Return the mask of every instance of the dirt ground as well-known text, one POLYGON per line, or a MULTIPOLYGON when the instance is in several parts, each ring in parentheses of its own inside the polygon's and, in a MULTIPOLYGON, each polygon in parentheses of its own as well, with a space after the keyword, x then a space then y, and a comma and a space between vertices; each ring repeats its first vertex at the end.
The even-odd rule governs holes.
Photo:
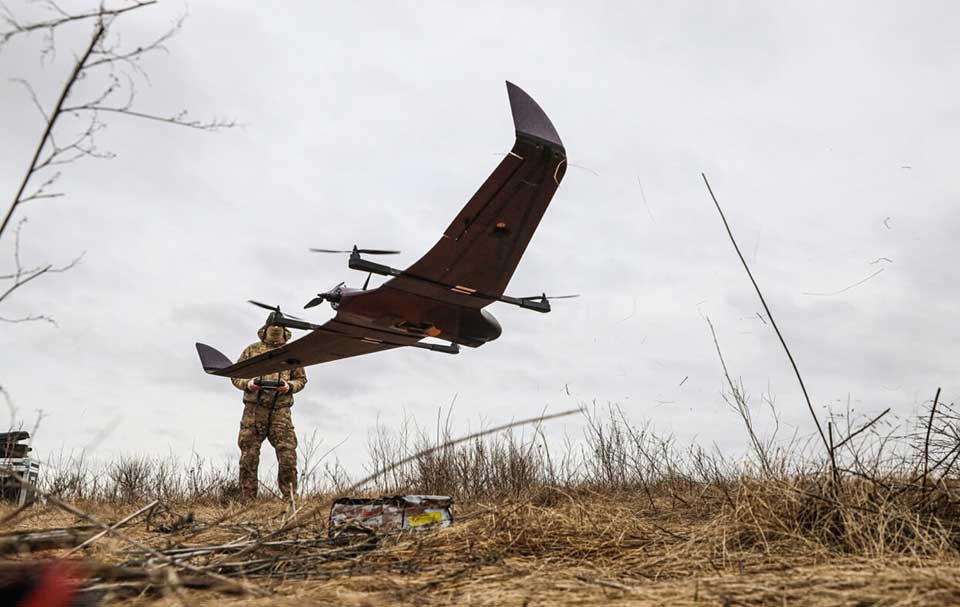
MULTIPOLYGON (((665 499, 654 502, 636 495, 567 494, 561 491, 531 499, 455 506, 455 524, 448 528, 383 536, 372 549, 310 566, 305 559, 275 564, 263 574, 241 580, 266 596, 237 595, 237 588, 211 580, 212 588, 185 589, 176 575, 154 575, 157 582, 134 589, 103 585, 105 604, 282 606, 325 605, 752 605, 846 605, 860 607, 886 605, 960 605, 960 560, 952 556, 921 556, 902 553, 863 555, 829 549, 808 538, 741 525, 711 508, 680 505, 665 499)), ((123 527, 126 538, 104 537, 83 551, 88 563, 130 566, 139 551, 130 540, 157 550, 214 546, 252 538, 266 539, 291 522, 289 509, 278 501, 263 501, 253 508, 179 505, 123 527)), ((292 542, 326 537, 327 500, 318 499, 300 506, 299 520, 306 524, 276 536, 292 542)), ((47 529, 87 523, 50 505, 37 506, 3 530, 47 529)), ((140 505, 77 505, 102 520, 117 521, 140 505)), ((22 559, 62 555, 63 549, 16 557, 22 559)), ((210 564, 211 559, 190 561, 201 568, 210 564)))

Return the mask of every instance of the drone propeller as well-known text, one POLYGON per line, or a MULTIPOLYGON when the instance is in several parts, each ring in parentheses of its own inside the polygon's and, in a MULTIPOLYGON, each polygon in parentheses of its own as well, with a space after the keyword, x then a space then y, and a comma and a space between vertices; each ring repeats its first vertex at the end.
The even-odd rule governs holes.
POLYGON ((341 254, 350 254, 355 252, 360 254, 373 255, 385 255, 400 254, 399 250, 366 249, 365 249, 355 248, 351 250, 336 250, 316 248, 310 248, 310 252, 341 254))
POLYGON ((318 293, 316 297, 310 300, 304 307, 306 309, 314 307, 326 301, 330 301, 334 308, 335 309, 341 298, 341 288, 345 286, 345 282, 341 282, 329 291, 322 293, 318 293))
POLYGON ((248 303, 264 309, 273 311, 277 313, 281 313, 279 306, 272 306, 253 300, 248 300, 248 303))
POLYGON ((248 300, 248 303, 264 309, 269 310, 276 314, 282 318, 287 318, 295 320, 299 320, 303 321, 304 319, 284 314, 280 309, 279 305, 273 306, 260 302, 253 300, 248 300))
POLYGON ((549 296, 545 294, 534 296, 517 298, 523 300, 547 300, 577 298, 581 295, 579 294, 573 294, 557 296, 549 296))

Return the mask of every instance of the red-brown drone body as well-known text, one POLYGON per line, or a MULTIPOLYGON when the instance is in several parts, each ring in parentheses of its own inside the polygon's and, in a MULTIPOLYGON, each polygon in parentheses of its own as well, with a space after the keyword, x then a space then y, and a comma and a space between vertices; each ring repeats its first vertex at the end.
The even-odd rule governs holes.
POLYGON ((291 367, 311 365, 401 347, 414 347, 454 354, 459 352, 459 345, 478 347, 501 336, 501 326, 484 307, 498 301, 540 312, 550 312, 548 296, 515 298, 503 294, 529 242, 564 175, 567 155, 558 135, 546 114, 526 93, 508 81, 507 86, 517 138, 511 150, 448 227, 438 242, 418 261, 403 271, 362 258, 363 253, 386 253, 353 248, 349 268, 391 277, 383 285, 372 289, 350 289, 340 285, 308 302, 308 308, 328 300, 337 312, 334 318, 320 326, 282 314, 276 307, 270 322, 312 332, 279 348, 235 364, 211 346, 196 344, 204 370, 213 375, 251 378, 291 367), (425 338, 444 340, 450 344, 421 343, 425 338))

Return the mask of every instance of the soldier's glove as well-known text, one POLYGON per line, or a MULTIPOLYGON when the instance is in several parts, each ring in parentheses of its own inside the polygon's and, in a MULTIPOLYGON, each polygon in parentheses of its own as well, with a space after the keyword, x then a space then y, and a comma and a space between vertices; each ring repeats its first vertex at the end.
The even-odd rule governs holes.
POLYGON ((247 390, 254 392, 261 390, 261 386, 255 383, 255 379, 252 379, 247 382, 247 390))
POLYGON ((279 393, 284 394, 290 391, 290 387, 286 380, 281 380, 282 382, 281 386, 278 387, 277 390, 279 393))

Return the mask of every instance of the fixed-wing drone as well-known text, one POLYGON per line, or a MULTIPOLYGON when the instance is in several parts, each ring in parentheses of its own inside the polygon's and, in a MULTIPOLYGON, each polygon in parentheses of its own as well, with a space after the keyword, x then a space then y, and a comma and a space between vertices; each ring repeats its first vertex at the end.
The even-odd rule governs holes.
MULTIPOLYGON (((306 309, 328 301, 337 315, 321 326, 282 313, 280 309, 253 302, 272 311, 270 323, 312 332, 283 346, 235 364, 219 351, 202 343, 195 344, 204 370, 210 374, 229 377, 255 377, 299 366, 305 366, 402 347, 416 347, 449 354, 459 354, 459 345, 478 347, 501 336, 501 326, 485 307, 496 301, 543 313, 550 312, 550 296, 512 297, 503 294, 533 234, 562 179, 566 168, 566 152, 552 123, 535 101, 517 86, 506 83, 517 137, 512 149, 464 207, 429 252, 404 271, 365 259, 363 255, 396 253, 392 251, 352 248, 348 268, 369 273, 363 289, 346 288, 343 283, 307 302, 306 309), (390 279, 377 288, 367 289, 371 274, 387 275, 390 279), (429 337, 450 342, 445 344, 419 342, 429 337)), ((315 248, 319 252, 341 252, 315 248)))

